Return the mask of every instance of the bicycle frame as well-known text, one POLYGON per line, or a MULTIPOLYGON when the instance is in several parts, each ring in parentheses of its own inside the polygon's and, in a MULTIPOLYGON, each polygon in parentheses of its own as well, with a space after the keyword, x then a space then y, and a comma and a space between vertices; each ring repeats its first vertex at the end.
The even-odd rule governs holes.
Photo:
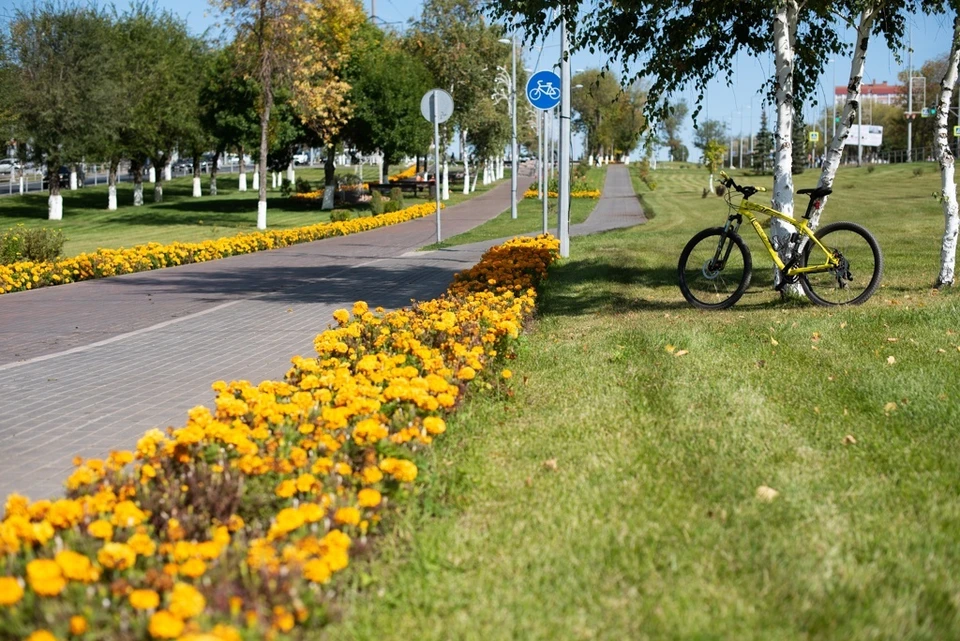
MULTIPOLYGON (((747 198, 742 198, 735 213, 730 215, 724 229, 729 229, 734 220, 738 221, 734 231, 738 231, 742 217, 746 217, 753 227, 776 266, 789 276, 829 271, 839 266, 839 261, 828 248, 816 238, 814 231, 810 229, 807 219, 797 219, 766 206, 751 202, 747 198), (779 256, 768 235, 753 212, 782 220, 796 227, 798 234, 807 238, 823 251, 827 261, 818 265, 802 267, 794 267, 786 265, 779 256)), ((802 243, 796 247, 795 259, 799 257, 802 247, 802 243)))

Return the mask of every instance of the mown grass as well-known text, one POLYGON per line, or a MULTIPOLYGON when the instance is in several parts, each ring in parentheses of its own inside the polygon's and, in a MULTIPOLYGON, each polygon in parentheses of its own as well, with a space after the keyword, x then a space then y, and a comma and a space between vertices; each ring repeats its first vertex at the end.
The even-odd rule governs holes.
MULTIPOLYGON (((536 198, 526 198, 517 205, 517 220, 512 219, 509 207, 497 217, 473 229, 445 240, 439 244, 434 243, 422 249, 429 250, 525 234, 543 231, 542 201, 536 198)), ((570 216, 570 225, 584 223, 596 205, 597 199, 571 199, 570 216)), ((591 189, 602 189, 606 168, 594 167, 587 170, 586 180, 591 189)), ((548 228, 555 236, 557 232, 558 201, 554 198, 548 200, 548 228)))
MULTIPOLYGON (((932 292, 943 220, 930 194, 937 187, 931 166, 915 180, 910 166, 842 170, 824 220, 858 219, 875 232, 887 256, 885 287, 864 307, 837 310, 784 302, 758 285, 732 310, 705 313, 686 306, 676 286, 676 260, 685 241, 701 228, 723 220, 722 201, 700 198, 704 173, 665 168, 656 173, 657 191, 642 196, 657 215, 648 225, 573 240, 571 258, 554 269, 540 300, 537 327, 525 337, 509 390, 496 390, 463 406, 427 456, 427 487, 380 544, 374 561, 355 568, 339 623, 325 630, 325 639, 941 639, 960 637, 960 459, 955 455, 960 436, 960 300, 956 291, 932 292), (756 498, 760 485, 780 493, 772 502, 756 498)), ((757 243, 751 242, 759 272, 765 271, 757 243)), ((814 182, 812 173, 799 177, 798 188, 814 182)))
MULTIPOLYGON (((219 174, 218 179, 218 196, 207 196, 209 177, 204 174, 202 181, 204 196, 198 199, 192 197, 192 178, 177 178, 164 184, 164 203, 153 203, 153 184, 144 183, 144 206, 133 208, 133 187, 131 183, 118 183, 118 211, 107 211, 107 186, 87 187, 75 191, 63 190, 64 212, 62 221, 47 221, 47 192, 0 198, 0 231, 21 224, 31 227, 44 226, 61 229, 66 237, 64 256, 71 256, 101 248, 128 247, 149 242, 197 242, 256 230, 256 191, 252 190, 251 175, 248 171, 248 192, 238 192, 238 174, 219 174)), ((268 189, 268 228, 284 229, 330 221, 329 212, 320 211, 320 202, 300 202, 281 197, 279 190, 268 189)), ((465 196, 458 190, 451 190, 451 198, 444 203, 449 207, 495 187, 497 183, 489 186, 478 185, 475 192, 465 196)), ((297 178, 302 177, 320 188, 323 180, 323 169, 297 170, 297 178)), ((405 194, 405 204, 412 205, 431 200, 425 190, 418 198, 405 194)), ((365 168, 364 179, 375 180, 376 168, 365 168)), ((370 209, 365 205, 352 207, 356 214, 370 209)))

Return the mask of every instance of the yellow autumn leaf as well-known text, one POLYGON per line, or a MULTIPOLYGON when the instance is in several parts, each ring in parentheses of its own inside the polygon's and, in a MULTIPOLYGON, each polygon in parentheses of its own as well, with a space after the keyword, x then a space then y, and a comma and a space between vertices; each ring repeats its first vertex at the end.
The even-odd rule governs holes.
POLYGON ((776 346, 780 345, 779 344, 779 342, 772 336, 771 335, 770 340, 771 345, 776 346))

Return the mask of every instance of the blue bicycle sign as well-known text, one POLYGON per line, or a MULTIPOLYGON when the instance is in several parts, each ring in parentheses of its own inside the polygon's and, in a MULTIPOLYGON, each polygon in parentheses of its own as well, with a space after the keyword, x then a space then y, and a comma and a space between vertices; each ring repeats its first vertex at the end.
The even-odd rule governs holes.
POLYGON ((557 74, 551 71, 540 71, 531 76, 526 85, 526 93, 528 100, 534 108, 541 110, 549 110, 559 104, 561 96, 561 81, 557 74))

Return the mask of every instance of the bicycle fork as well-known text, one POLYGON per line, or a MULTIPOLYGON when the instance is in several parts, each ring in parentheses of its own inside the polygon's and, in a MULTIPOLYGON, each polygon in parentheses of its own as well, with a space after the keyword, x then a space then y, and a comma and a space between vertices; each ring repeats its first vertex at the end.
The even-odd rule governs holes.
POLYGON ((724 227, 711 267, 713 272, 719 272, 724 268, 732 250, 733 242, 727 242, 732 236, 738 233, 739 228, 742 223, 742 216, 738 214, 729 217, 724 227), (726 241, 726 247, 724 246, 726 241))

